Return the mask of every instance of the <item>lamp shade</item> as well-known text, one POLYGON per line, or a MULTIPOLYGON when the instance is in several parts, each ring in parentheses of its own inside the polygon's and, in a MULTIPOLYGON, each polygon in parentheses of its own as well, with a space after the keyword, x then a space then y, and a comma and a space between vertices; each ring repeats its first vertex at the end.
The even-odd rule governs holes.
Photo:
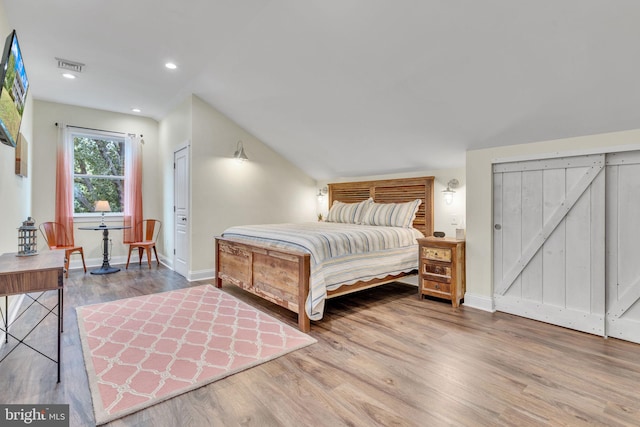
POLYGON ((454 178, 448 181, 446 189, 442 191, 444 198, 446 204, 449 205, 453 202, 453 199, 455 192, 452 188, 457 188, 459 184, 458 180, 454 178))
POLYGON ((108 201, 104 200, 100 200, 95 202, 95 206, 94 211, 97 212, 111 212, 111 209, 108 201))
POLYGON ((446 189, 442 191, 444 198, 446 204, 448 205, 452 204, 455 191, 451 190, 448 186, 447 189, 446 189))

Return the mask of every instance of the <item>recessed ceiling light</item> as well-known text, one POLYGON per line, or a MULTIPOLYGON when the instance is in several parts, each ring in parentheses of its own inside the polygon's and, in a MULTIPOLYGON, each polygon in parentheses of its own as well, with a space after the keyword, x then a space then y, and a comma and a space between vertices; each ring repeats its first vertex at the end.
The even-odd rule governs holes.
POLYGON ((62 76, 68 79, 74 79, 77 77, 73 74, 69 73, 63 73, 62 76))
POLYGON ((132 108, 132 110, 131 111, 135 113, 140 113, 141 111, 141 109, 137 108, 132 108))
POLYGON ((166 68, 171 69, 173 70, 177 68, 177 66, 176 64, 171 62, 167 62, 165 65, 166 68))

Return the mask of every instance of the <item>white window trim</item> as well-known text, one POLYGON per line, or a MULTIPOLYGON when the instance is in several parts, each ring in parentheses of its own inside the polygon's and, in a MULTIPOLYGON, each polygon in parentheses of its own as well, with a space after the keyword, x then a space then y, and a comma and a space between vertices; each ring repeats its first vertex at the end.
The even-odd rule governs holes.
MULTIPOLYGON (((86 131, 87 129, 70 126, 68 126, 68 139, 66 143, 72 145, 72 151, 73 153, 74 136, 83 136, 91 138, 97 136, 116 139, 122 139, 126 149, 126 145, 128 142, 127 138, 123 133, 97 130, 86 131)), ((102 220, 102 213, 98 212, 78 213, 74 212, 73 216, 74 222, 83 223, 91 223, 96 221, 96 219, 102 220)), ((105 222, 121 222, 124 218, 124 212, 104 212, 105 222)), ((95 178, 111 178, 111 176, 106 176, 96 175, 95 178)), ((76 175, 72 169, 72 182, 76 175)), ((74 160, 72 160, 71 165, 72 168, 74 167, 74 160)), ((125 178, 124 175, 122 178, 124 183, 125 178)))
MULTIPOLYGON (((90 212, 92 213, 74 213, 74 222, 83 223, 88 223, 103 219, 101 213, 90 212)), ((122 222, 124 218, 124 213, 105 213, 105 222, 122 222)))

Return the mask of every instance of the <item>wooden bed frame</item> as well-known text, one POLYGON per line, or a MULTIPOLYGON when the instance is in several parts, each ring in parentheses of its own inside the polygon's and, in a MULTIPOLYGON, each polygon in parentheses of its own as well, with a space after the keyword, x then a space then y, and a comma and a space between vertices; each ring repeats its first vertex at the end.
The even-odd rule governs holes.
MULTIPOLYGON (((305 311, 305 304, 309 290, 310 264, 310 254, 305 252, 276 249, 235 238, 216 237, 215 241, 216 247, 216 285, 219 289, 224 282, 233 284, 258 296, 297 313, 299 329, 307 333, 310 329, 310 320, 305 311)), ((348 203, 355 203, 372 197, 376 203, 399 203, 419 199, 423 199, 412 225, 426 236, 433 234, 433 187, 434 177, 397 179, 328 184, 329 206, 336 200, 348 203)), ((414 273, 394 275, 341 287, 328 293, 328 298, 383 284, 414 273)))

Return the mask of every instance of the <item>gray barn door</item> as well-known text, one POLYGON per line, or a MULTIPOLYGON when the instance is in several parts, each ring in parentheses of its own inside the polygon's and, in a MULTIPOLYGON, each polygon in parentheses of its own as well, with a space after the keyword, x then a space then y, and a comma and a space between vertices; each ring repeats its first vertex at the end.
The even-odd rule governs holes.
POLYGON ((607 275, 606 294, 607 300, 606 323, 606 332, 608 336, 620 338, 640 343, 640 152, 617 153, 607 155, 606 187, 607 195, 607 275))
POLYGON ((605 191, 604 154, 498 164, 494 165, 494 301, 497 310, 599 335, 605 335, 605 191))

